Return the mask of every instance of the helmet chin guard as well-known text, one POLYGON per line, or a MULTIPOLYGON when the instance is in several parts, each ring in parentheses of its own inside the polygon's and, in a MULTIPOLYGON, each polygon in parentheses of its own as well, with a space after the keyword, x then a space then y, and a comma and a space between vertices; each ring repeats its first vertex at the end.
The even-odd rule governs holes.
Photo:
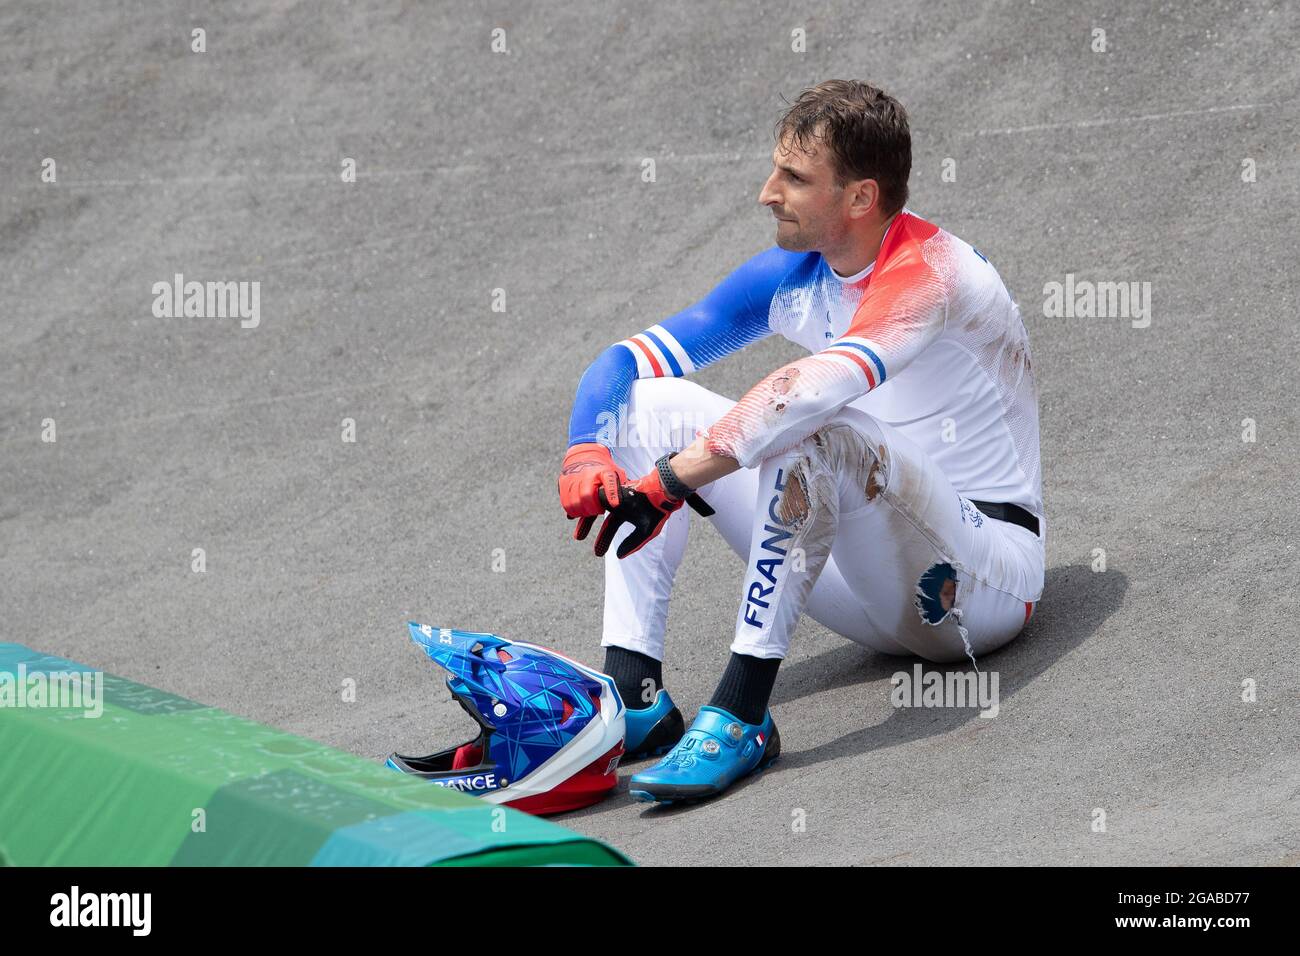
POLYGON ((613 679, 550 649, 489 634, 409 623, 410 636, 435 662, 449 672, 447 685, 453 696, 481 728, 477 738, 424 757, 391 754, 385 765, 445 787, 542 816, 595 804, 617 786, 617 764, 624 751, 625 711, 613 679))

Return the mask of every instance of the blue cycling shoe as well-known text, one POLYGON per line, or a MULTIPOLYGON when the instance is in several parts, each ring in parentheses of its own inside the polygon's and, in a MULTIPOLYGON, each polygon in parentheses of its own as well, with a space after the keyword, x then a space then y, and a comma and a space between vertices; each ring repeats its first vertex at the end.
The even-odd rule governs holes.
POLYGON ((668 803, 701 799, 719 794, 736 781, 750 773, 763 770, 776 760, 780 752, 780 737, 769 711, 765 712, 763 721, 756 725, 747 724, 723 709, 706 705, 678 743, 660 762, 630 778, 629 793, 635 800, 668 803))
POLYGON ((685 730, 683 716, 664 689, 660 689, 653 704, 641 709, 625 708, 626 727, 624 743, 625 752, 623 760, 632 760, 663 754, 681 738, 685 730))

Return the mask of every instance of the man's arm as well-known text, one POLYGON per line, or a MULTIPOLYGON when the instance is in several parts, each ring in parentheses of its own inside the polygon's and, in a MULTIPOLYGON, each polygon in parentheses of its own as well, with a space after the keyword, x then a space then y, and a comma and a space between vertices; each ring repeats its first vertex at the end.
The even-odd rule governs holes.
POLYGON ((632 382, 639 378, 686 376, 772 333, 768 323, 769 304, 782 279, 806 256, 772 247, 748 260, 719 283, 705 298, 639 334, 610 346, 591 364, 579 382, 569 426, 569 446, 598 441, 603 422, 616 422, 620 407, 627 404, 632 382))
POLYGON ((737 459, 725 454, 715 453, 709 450, 707 436, 701 436, 679 454, 671 459, 669 465, 682 483, 692 489, 697 489, 739 469, 741 466, 737 459))
POLYGON ((847 333, 816 354, 782 366, 759 382, 688 451, 708 453, 678 464, 686 453, 673 460, 674 469, 688 486, 700 487, 681 472, 700 478, 718 474, 724 465, 711 459, 718 457, 734 459, 739 467, 752 467, 772 455, 789 449, 825 424, 845 405, 886 381, 889 375, 896 374, 941 334, 945 323, 953 273, 947 241, 931 224, 921 223, 876 269, 847 333))

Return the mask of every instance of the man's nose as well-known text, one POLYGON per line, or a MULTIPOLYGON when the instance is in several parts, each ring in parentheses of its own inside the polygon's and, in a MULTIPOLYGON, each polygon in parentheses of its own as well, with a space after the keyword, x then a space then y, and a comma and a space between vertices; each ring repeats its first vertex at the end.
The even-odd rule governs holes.
POLYGON ((775 190, 772 186, 772 181, 773 177, 769 176, 768 180, 764 184, 759 193, 758 200, 763 205, 771 205, 777 203, 779 198, 775 190))

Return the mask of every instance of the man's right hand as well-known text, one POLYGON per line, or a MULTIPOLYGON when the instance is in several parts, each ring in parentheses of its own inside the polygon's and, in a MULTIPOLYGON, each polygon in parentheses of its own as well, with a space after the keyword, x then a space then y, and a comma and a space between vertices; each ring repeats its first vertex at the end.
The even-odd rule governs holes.
POLYGON ((591 441, 570 446, 563 461, 558 483, 561 502, 568 517, 579 519, 573 536, 576 541, 585 538, 595 519, 607 510, 599 495, 599 490, 604 489, 606 500, 611 508, 618 506, 620 485, 629 483, 625 472, 614 463, 607 446, 591 441))

